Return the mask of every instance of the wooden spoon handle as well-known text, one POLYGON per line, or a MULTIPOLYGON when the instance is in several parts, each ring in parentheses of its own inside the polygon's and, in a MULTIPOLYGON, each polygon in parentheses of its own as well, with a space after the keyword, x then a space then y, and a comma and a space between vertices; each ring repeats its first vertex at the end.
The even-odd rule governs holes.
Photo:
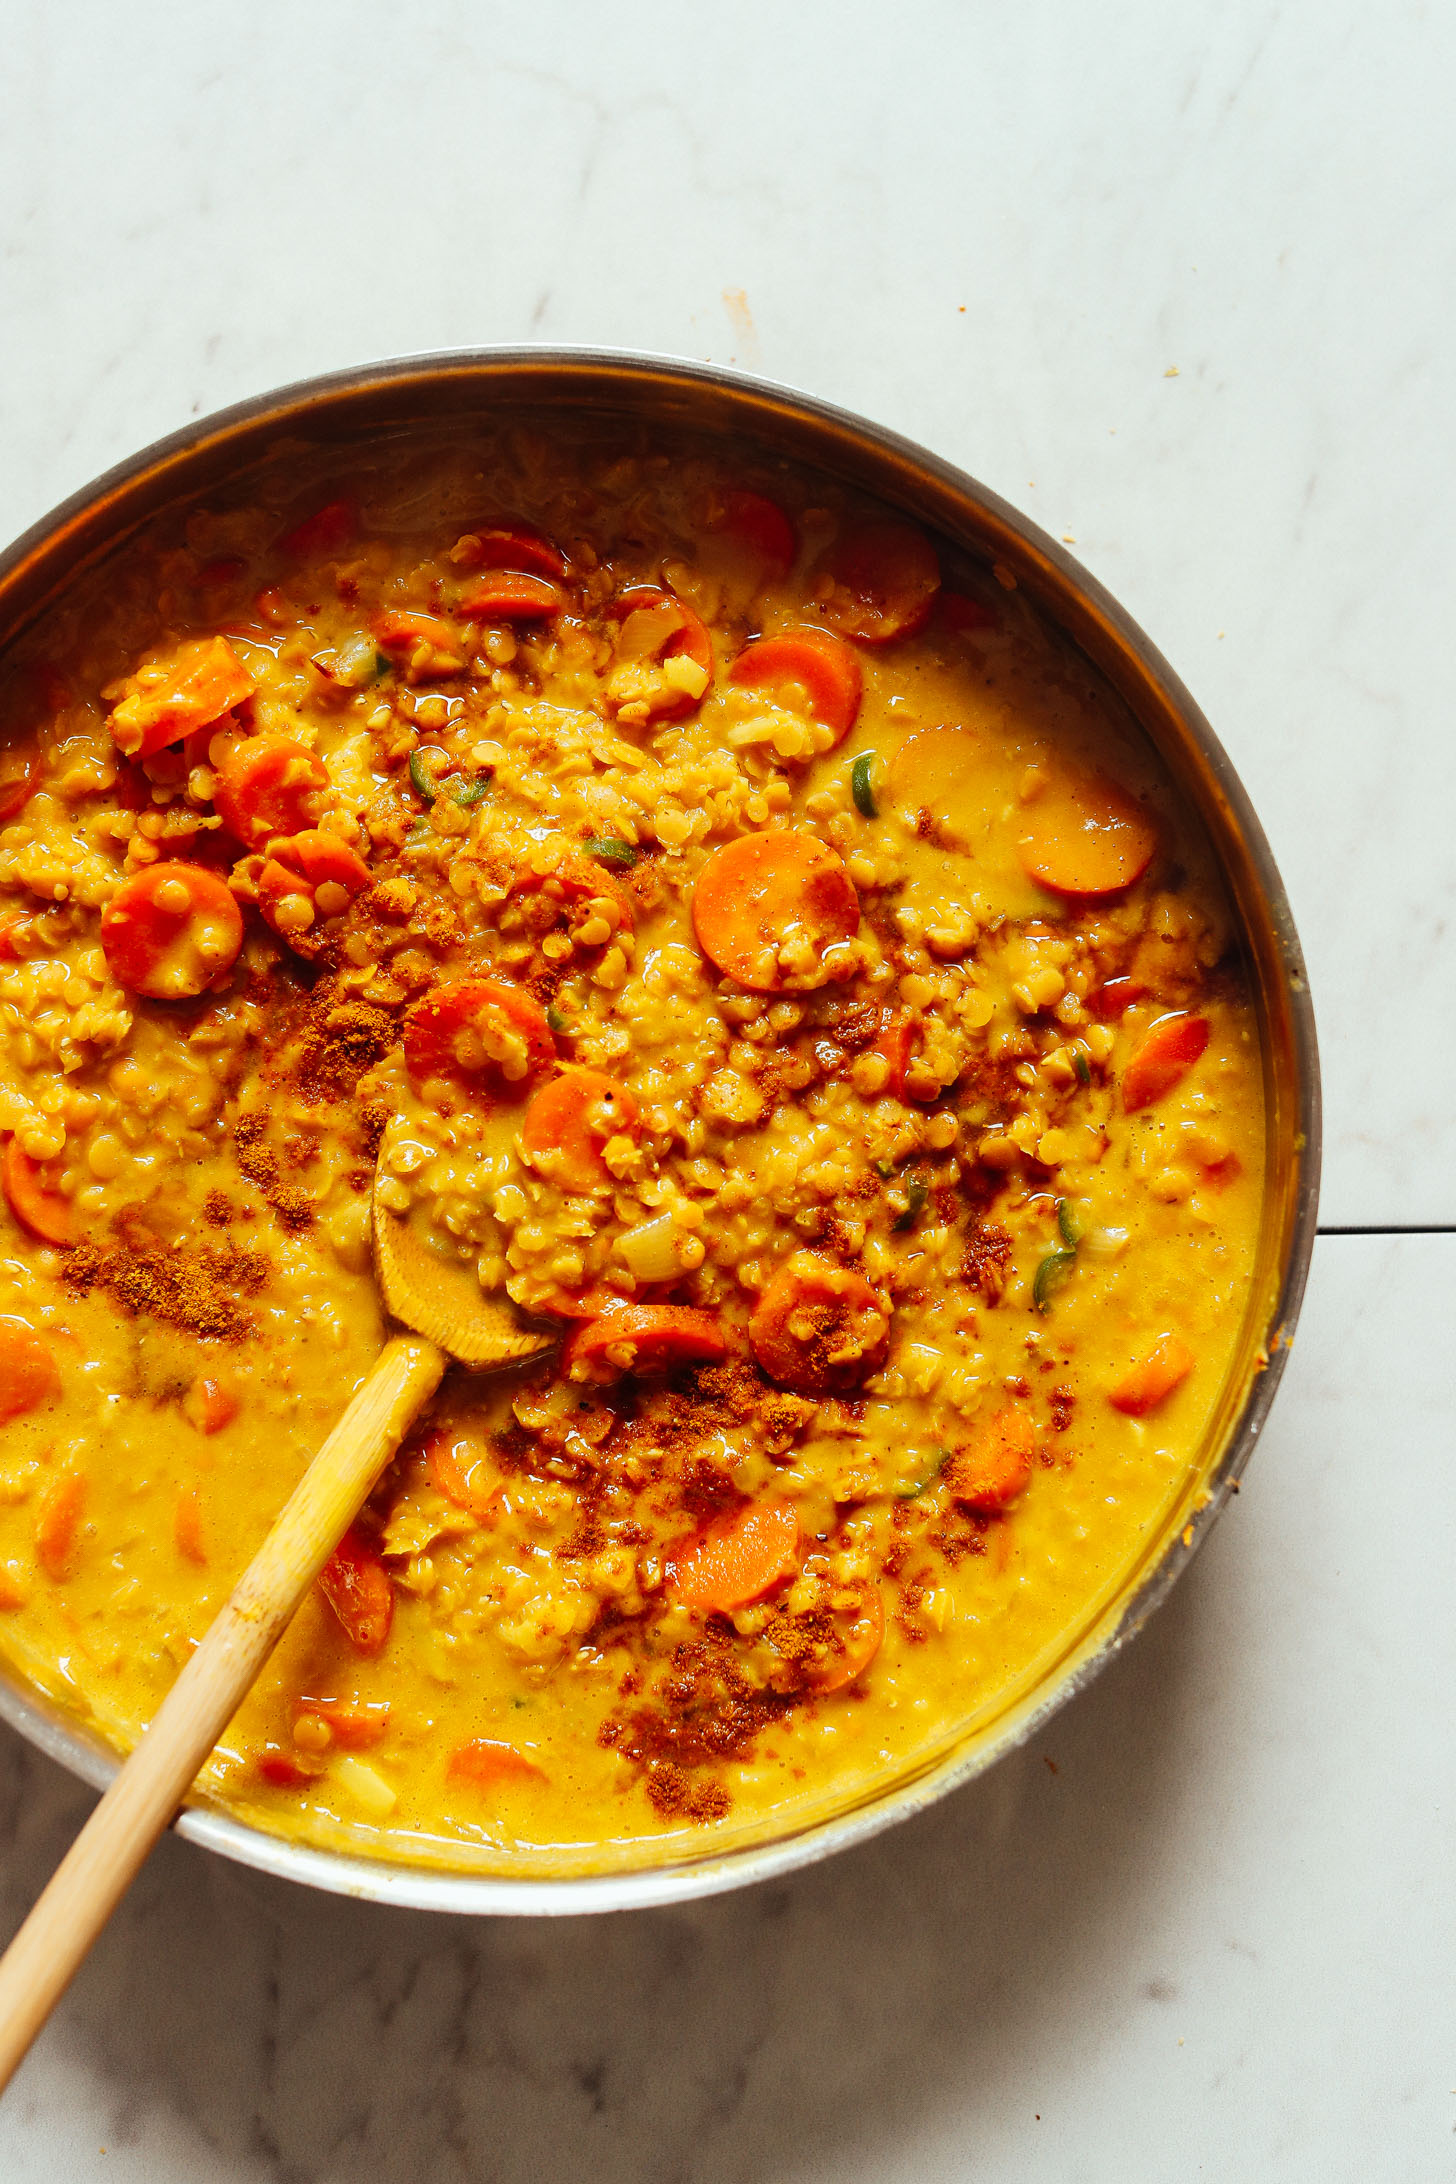
POLYGON ((9 2080, 160 1834, 173 1818, 192 1782, 312 1583, 415 1417, 438 1383, 446 1361, 438 1346, 419 1337, 393 1337, 305 1474, 274 1527, 0 1961, 0 2090, 9 2080))

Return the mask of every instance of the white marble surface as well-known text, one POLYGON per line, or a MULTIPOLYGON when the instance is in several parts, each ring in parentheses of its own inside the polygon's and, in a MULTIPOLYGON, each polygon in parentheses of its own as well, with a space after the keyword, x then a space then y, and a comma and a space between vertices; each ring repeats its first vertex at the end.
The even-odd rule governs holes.
MULTIPOLYGON (((862 409, 960 461, 1074 546, 1140 619, 1207 707, 1265 817, 1307 945, 1325 1047, 1329 1225, 1456 1223, 1450 920, 1456 904, 1456 746, 1447 717, 1452 399, 1453 14, 1412 0, 988 5, 742 0, 732 9, 255 0, 250 8, 8 0, 0 98, 0 535, 9 536, 109 463, 201 412, 301 374, 400 351, 523 339, 611 344, 731 360, 862 409)), ((598 2176, 606 2184, 1205 2179, 1414 2184, 1451 2174, 1455 2073, 1450 1328, 1456 1238, 1323 1241, 1301 1342, 1247 1490, 1166 1612, 1037 1747, 909 1829, 787 1885, 683 1911, 569 1924, 466 1926, 311 1898, 167 1843, 0 2110, 4 2184, 389 2184, 598 2176)), ((13 1925, 86 1808, 83 1793, 0 1731, 1 1921, 13 1925)))

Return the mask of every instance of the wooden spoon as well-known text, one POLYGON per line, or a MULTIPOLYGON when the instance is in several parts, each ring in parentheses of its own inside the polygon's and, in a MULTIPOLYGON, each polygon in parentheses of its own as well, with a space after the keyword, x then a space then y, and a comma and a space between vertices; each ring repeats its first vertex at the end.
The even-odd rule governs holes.
POLYGON ((471 1267, 441 1257, 407 1221, 385 1210, 376 1189, 372 1209, 375 1271, 384 1306, 399 1326, 299 1483, 275 1525, 0 1961, 0 2090, 6 2085, 159 1836, 174 1818, 191 1784, 328 1558, 452 1359, 479 1368, 525 1360, 549 1348, 553 1336, 524 1328, 503 1305, 483 1295, 471 1267))

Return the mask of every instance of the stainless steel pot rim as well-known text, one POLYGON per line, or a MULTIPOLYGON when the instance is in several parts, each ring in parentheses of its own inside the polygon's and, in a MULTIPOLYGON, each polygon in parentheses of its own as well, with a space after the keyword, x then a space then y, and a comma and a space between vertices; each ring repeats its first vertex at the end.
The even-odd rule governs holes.
MULTIPOLYGON (((1206 1485, 1207 1499, 1095 1639, 969 1745, 857 1808, 756 1845, 601 1876, 514 1878, 355 1856, 284 1840, 204 1806, 184 1810, 175 1826, 183 1837, 257 1870, 331 1892, 409 1908, 479 1915, 575 1915, 692 1900, 779 1876, 857 1844, 924 1809, 994 1764, 1086 1685, 1142 1626, 1190 1562, 1249 1460, 1280 1378, 1304 1289, 1317 1217, 1320 1140, 1319 1072, 1313 1009, 1289 904, 1267 840, 1228 756, 1190 694, 1137 624, 1065 548, 990 489, 904 436, 792 386, 684 358, 583 347, 518 346, 424 353, 312 376, 216 411, 149 445, 64 500, 0 554, 0 590, 65 529, 139 480, 176 471, 179 492, 185 490, 187 458, 272 420, 279 428, 305 423, 309 412, 395 386, 539 379, 596 386, 592 406, 611 411, 613 388, 708 388, 741 406, 743 433, 784 413, 845 435, 876 456, 905 466, 986 514, 1054 581, 1087 602, 1136 658, 1146 683, 1182 721, 1251 859, 1285 971, 1295 1080, 1298 1167, 1277 1299, 1268 1324, 1267 1356, 1206 1485)), ((116 1772, 115 1756, 0 1668, 0 1715, 41 1751, 99 1790, 116 1772)))

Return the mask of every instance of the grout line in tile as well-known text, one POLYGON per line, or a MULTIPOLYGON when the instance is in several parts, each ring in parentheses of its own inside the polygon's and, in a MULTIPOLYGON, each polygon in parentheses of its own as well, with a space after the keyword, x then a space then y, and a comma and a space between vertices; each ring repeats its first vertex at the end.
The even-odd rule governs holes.
POLYGON ((1315 1234, 1320 1237, 1354 1236, 1361 1237, 1396 1236, 1410 1236, 1456 1234, 1456 1224, 1381 1224, 1377 1225, 1319 1226, 1315 1234))

